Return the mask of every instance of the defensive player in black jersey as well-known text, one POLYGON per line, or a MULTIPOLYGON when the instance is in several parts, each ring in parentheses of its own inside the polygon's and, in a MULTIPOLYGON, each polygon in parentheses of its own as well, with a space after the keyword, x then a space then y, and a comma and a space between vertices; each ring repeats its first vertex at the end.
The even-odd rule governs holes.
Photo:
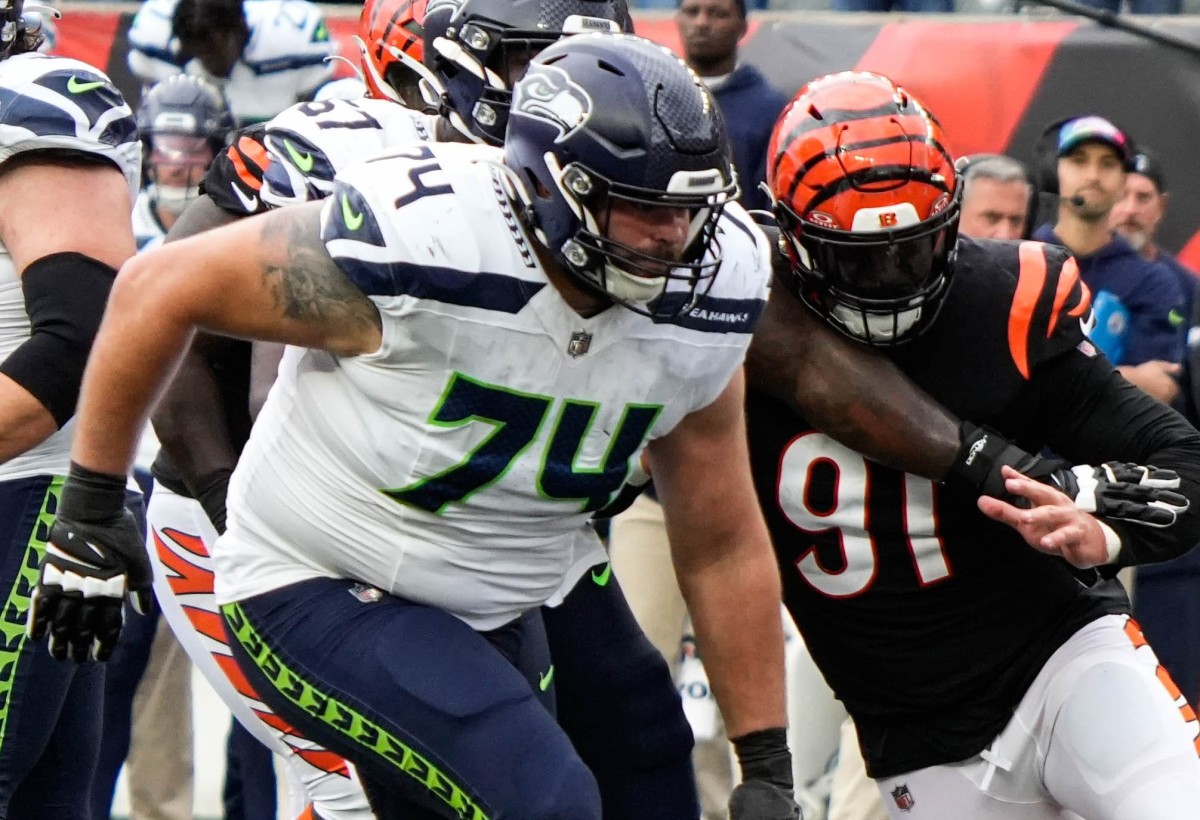
MULTIPOLYGON (((747 403, 754 476, 779 559, 787 605, 826 679, 855 720, 867 766, 894 818, 1057 818, 1064 807, 1092 820, 1200 818, 1200 746, 1196 717, 1160 667, 1129 614, 1128 600, 1112 576, 1115 567, 1174 558, 1200 539, 1200 520, 1184 497, 1166 497, 1132 518, 1091 516, 1056 490, 1004 470, 1007 491, 1038 506, 1030 510, 884 466, 839 443, 779 399, 752 388, 747 403)), ((1150 463, 1179 474, 1181 493, 1195 500, 1200 483, 1200 435, 1171 410, 1125 382, 1083 336, 1090 301, 1072 258, 1050 245, 957 237, 959 182, 938 122, 916 99, 878 74, 842 73, 803 87, 777 124, 768 156, 768 176, 788 263, 780 279, 795 297, 845 336, 878 349, 950 412, 982 422, 1032 453, 1047 447, 1073 461, 1150 463)), ((1132 470, 1152 485, 1161 470, 1132 470)), ((977 441, 980 454, 990 446, 985 432, 977 441)))

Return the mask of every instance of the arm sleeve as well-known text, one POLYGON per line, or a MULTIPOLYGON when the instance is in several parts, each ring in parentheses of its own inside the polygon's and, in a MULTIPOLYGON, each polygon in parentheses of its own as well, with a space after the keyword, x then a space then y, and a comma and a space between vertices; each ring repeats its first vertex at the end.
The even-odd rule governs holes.
POLYGON ((1104 358, 1073 350, 1039 366, 1031 385, 1036 394, 1035 411, 1050 448, 1071 462, 1096 464, 1114 460, 1150 465, 1178 472, 1181 480, 1180 490, 1192 504, 1171 528, 1156 528, 1121 522, 1107 521, 1120 536, 1123 544, 1117 563, 1124 566, 1165 561, 1179 556, 1200 542, 1200 433, 1176 412, 1127 382, 1104 358))

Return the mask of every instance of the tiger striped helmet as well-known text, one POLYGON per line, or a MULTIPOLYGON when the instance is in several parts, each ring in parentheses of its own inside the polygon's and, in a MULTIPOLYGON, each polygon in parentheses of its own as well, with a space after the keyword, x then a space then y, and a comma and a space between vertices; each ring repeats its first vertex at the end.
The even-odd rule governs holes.
POLYGON ((370 96, 379 99, 389 99, 418 110, 425 107, 417 82, 428 74, 422 63, 424 50, 423 26, 428 0, 366 0, 360 16, 359 31, 356 40, 360 49, 362 74, 370 96))
POLYGON ((816 79, 800 90, 778 119, 769 144, 767 179, 792 272, 791 283, 800 297, 836 328, 871 345, 890 346, 913 338, 934 320, 952 279, 962 189, 939 122, 916 98, 883 76, 865 72, 843 72, 816 79))

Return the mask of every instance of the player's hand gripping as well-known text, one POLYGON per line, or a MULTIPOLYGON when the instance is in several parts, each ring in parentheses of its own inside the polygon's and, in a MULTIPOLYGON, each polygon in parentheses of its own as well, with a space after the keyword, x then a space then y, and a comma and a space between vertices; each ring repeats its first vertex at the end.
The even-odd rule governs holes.
POLYGON ((131 514, 125 508, 125 478, 101 474, 73 464, 64 485, 55 522, 51 526, 39 578, 32 595, 27 625, 28 634, 35 642, 48 635, 48 650, 53 657, 83 662, 89 659, 104 661, 112 654, 123 625, 123 600, 127 594, 136 610, 145 614, 150 604, 151 571, 142 537, 131 514))
POLYGON ((729 803, 729 820, 802 820, 801 812, 794 799, 791 756, 787 746, 785 729, 777 728, 753 732, 732 740, 741 767, 742 781, 732 792, 729 803))
POLYGON ((999 499, 1017 507, 1029 508, 1035 502, 1027 496, 1014 495, 1007 485, 1006 467, 1023 476, 1058 490, 1068 497, 1077 509, 1110 519, 1158 527, 1172 526, 1179 514, 1189 509, 1189 499, 1176 491, 1180 486, 1180 478, 1173 471, 1127 463, 1109 462, 1096 467, 1089 465, 1073 466, 1064 461, 1044 458, 1030 454, 1012 444, 995 432, 964 422, 962 426, 962 444, 956 463, 946 480, 968 484, 981 495, 999 499))
MULTIPOLYGON (((1145 518, 1170 516, 1173 521, 1177 511, 1161 501, 1132 501, 1125 498, 1127 493, 1143 491, 1179 497, 1186 509, 1187 500, 1171 490, 1123 482, 1111 483, 1096 476, 1102 474, 1110 478, 1125 474, 1126 469, 1147 477, 1153 474, 1150 468, 1112 463, 1095 468, 1085 465, 1074 468, 1072 474, 1078 476, 1083 485, 1072 496, 1044 483, 1031 480, 1009 467, 1002 468, 1009 493, 1032 507, 1021 507, 986 496, 979 499, 979 508, 986 515, 1017 530, 1029 545, 1040 551, 1060 557, 1081 569, 1116 562, 1121 544, 1118 536, 1089 511, 1089 507, 1121 508, 1122 514, 1105 516, 1145 524, 1145 518)), ((1179 485, 1177 477, 1157 480, 1179 485)))

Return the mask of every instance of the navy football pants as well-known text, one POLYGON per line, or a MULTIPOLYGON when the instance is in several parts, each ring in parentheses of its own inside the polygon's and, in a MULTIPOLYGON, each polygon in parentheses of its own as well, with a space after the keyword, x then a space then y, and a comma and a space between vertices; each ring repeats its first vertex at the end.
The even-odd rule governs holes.
POLYGON ((4 820, 87 820, 91 817, 89 792, 100 740, 104 676, 104 665, 91 663, 81 665, 52 659, 43 643, 33 644, 26 638, 25 628, 30 599, 61 489, 62 478, 45 476, 0 482, 0 595, 4 595, 0 650, 0 817, 4 820))
MULTIPOLYGON (((538 689, 516 667, 527 637, 509 627, 482 635, 443 611, 388 595, 363 594, 362 586, 347 580, 313 579, 222 607, 234 655, 263 700, 308 736, 355 763, 381 820, 419 816, 398 806, 420 805, 429 817, 540 820, 601 820, 600 795, 594 778, 548 710, 539 702, 538 689)), ((538 678, 549 686, 549 669, 538 678)))

